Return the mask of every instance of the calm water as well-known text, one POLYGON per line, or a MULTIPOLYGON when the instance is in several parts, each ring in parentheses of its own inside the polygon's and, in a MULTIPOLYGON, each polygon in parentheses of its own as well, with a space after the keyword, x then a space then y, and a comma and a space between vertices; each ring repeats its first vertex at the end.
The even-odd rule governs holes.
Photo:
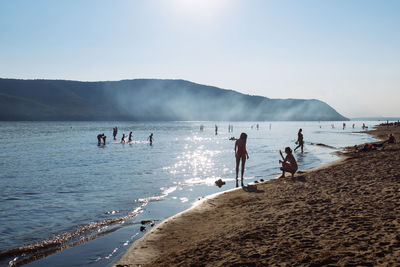
MULTIPOLYGON (((294 153, 301 170, 313 168, 338 159, 333 153, 335 149, 317 146, 310 143, 322 143, 338 148, 373 140, 367 135, 357 133, 362 123, 355 121, 356 127, 343 130, 340 122, 333 122, 336 126, 333 130, 330 122, 261 122, 257 131, 255 122, 233 122, 233 133, 228 132, 228 122, 150 122, 146 123, 124 122, 0 122, 0 253, 0 265, 28 263, 32 266, 106 266, 115 262, 132 243, 142 235, 140 231, 141 220, 153 220, 157 223, 189 207, 196 201, 204 196, 234 188, 234 142, 228 139, 232 136, 238 137, 242 131, 248 134, 247 147, 250 157, 246 164, 245 183, 261 179, 271 179, 279 173, 279 150, 287 146, 294 148, 298 129, 302 128, 306 145, 304 154, 294 153), (118 142, 123 134, 133 130, 134 143, 122 144, 112 140, 112 129, 118 125, 118 142), (97 133, 106 133, 108 141, 106 146, 97 146, 97 133), (220 178, 228 182, 221 188, 215 187, 214 181, 220 178), (154 135, 153 147, 148 144, 147 138, 152 131, 154 135), (218 135, 215 135, 214 124, 218 124, 218 135), (200 124, 204 124, 204 132, 199 131, 200 124), (10 253, 11 249, 20 249, 18 253, 10 253)), ((368 127, 378 123, 367 122, 368 127)), ((354 122, 346 122, 349 127, 354 122)))

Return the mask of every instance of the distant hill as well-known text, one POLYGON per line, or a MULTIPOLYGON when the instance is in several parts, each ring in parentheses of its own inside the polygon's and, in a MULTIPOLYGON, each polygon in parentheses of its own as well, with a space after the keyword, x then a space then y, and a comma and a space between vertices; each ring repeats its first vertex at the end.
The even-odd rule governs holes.
POLYGON ((130 120, 134 121, 155 120, 159 121, 178 120, 248 121, 305 120, 348 120, 325 103, 318 100, 282 99, 271 99, 259 96, 252 96, 211 86, 202 85, 183 80, 136 79, 132 80, 93 82, 86 82, 59 80, 34 80, 0 79, 0 120, 130 120))

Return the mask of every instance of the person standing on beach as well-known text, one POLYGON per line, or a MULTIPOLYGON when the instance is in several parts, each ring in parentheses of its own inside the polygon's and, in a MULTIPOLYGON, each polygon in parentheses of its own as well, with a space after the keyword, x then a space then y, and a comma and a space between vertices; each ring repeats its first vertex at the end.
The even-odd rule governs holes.
POLYGON ((241 133, 240 138, 236 140, 234 149, 235 153, 236 161, 236 187, 238 187, 238 178, 239 164, 241 160, 241 186, 243 186, 243 178, 245 165, 246 159, 250 159, 246 149, 247 135, 246 133, 241 133))
POLYGON ((131 142, 132 142, 132 132, 130 132, 128 141, 131 142))
POLYGON ((279 169, 282 170, 282 176, 279 178, 285 178, 285 172, 290 172, 292 175, 293 178, 296 171, 297 171, 298 167, 297 163, 292 153, 292 151, 289 146, 285 148, 286 157, 284 157, 281 150, 279 151, 282 158, 283 159, 278 162, 282 164, 282 167, 279 169))
POLYGON ((301 148, 301 153, 303 153, 303 138, 302 129, 300 128, 298 132, 298 138, 296 143, 298 143, 298 146, 293 150, 296 151, 300 146, 301 148))

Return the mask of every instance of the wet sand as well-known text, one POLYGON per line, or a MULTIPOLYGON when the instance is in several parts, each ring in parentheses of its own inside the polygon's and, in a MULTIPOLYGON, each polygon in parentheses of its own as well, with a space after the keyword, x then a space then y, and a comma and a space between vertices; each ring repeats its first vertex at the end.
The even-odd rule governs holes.
MULTIPOLYGON (((400 261, 400 144, 387 144, 383 150, 354 153, 352 149, 345 153, 343 159, 328 166, 298 174, 293 178, 281 178, 223 193, 206 200, 196 207, 179 214, 157 225, 141 239, 135 242, 117 264, 125 266, 258 266, 275 265, 312 266, 329 265, 333 266, 354 265, 397 265, 400 261)), ((396 141, 400 141, 400 127, 384 127, 367 133, 386 140, 389 132, 395 133, 396 141)))

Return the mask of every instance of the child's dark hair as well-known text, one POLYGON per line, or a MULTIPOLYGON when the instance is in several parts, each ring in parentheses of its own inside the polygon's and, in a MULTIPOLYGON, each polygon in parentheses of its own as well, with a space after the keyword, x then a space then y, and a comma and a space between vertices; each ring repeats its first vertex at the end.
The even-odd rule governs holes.
POLYGON ((245 141, 247 140, 247 134, 245 133, 241 133, 240 138, 241 139, 245 141))
POLYGON ((290 154, 288 153, 292 153, 292 151, 290 147, 286 147, 285 149, 285 153, 290 154))

